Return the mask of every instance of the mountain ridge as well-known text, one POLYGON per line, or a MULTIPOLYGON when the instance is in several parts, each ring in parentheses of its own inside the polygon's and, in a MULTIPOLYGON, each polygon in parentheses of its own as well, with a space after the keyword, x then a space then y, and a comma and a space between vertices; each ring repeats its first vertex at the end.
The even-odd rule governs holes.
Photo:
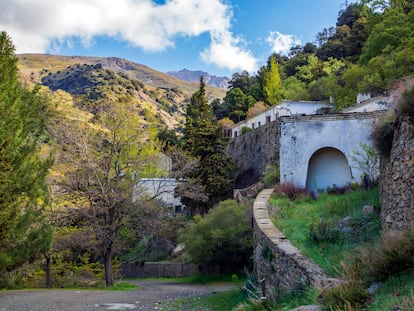
POLYGON ((204 82, 209 85, 217 87, 224 90, 228 90, 228 83, 230 80, 230 78, 223 76, 210 75, 210 74, 204 71, 196 70, 190 70, 185 68, 178 71, 168 71, 167 74, 179 79, 190 82, 198 82, 203 75, 204 82))

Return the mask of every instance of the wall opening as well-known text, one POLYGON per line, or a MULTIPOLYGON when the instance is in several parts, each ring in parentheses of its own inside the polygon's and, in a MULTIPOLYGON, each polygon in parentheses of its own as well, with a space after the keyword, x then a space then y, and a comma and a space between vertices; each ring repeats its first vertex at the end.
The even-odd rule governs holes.
POLYGON ((350 167, 346 157, 340 150, 333 148, 322 148, 315 152, 311 157, 309 161, 307 175, 306 188, 312 192, 320 190, 324 191, 329 187, 342 187, 348 185, 352 179, 350 167))

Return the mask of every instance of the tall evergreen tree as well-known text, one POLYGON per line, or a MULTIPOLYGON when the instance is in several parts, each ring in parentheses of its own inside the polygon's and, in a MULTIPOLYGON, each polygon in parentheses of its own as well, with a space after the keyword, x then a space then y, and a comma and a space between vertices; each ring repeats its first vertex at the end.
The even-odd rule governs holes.
POLYGON ((199 185, 197 189, 202 191, 204 195, 194 198, 193 193, 183 197, 185 204, 199 210, 202 213, 207 212, 210 207, 224 197, 231 187, 231 174, 233 167, 233 162, 229 159, 225 153, 225 143, 221 136, 222 132, 221 126, 215 122, 212 109, 206 98, 204 79, 200 78, 200 89, 192 95, 190 104, 187 109, 186 121, 186 125, 183 138, 184 142, 184 150, 199 161, 197 164, 185 177, 189 183, 190 181, 199 185))
POLYGON ((279 73, 278 65, 273 57, 270 58, 269 70, 265 76, 264 82, 264 90, 266 95, 266 99, 269 104, 272 105, 276 105, 282 98, 282 94, 281 81, 279 73))
POLYGON ((9 36, 4 32, 0 32, 0 39, 0 287, 6 285, 7 274, 24 263, 34 259, 41 253, 47 251, 50 246, 52 238, 50 226, 42 213, 47 201, 46 175, 50 164, 50 160, 41 160, 39 156, 39 141, 44 133, 45 127, 44 102, 37 93, 37 89, 29 91, 22 87, 18 80, 17 59, 14 54, 14 47, 9 36))

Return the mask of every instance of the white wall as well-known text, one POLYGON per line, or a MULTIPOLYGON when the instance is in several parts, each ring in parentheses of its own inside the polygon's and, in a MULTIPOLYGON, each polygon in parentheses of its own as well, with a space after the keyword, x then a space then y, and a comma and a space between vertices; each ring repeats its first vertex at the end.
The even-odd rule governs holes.
POLYGON ((361 150, 360 143, 364 143, 371 147, 370 135, 376 121, 376 117, 368 115, 364 118, 357 115, 321 115, 319 116, 313 116, 297 118, 281 118, 281 124, 280 147, 280 175, 281 183, 289 182, 301 187, 306 187, 309 161, 314 153, 323 148, 335 148, 345 155, 350 167, 352 181, 361 182, 361 176, 363 172, 357 167, 359 163, 354 163, 351 158, 356 150, 361 150))
POLYGON ((243 127, 247 127, 251 129, 264 125, 269 121, 270 122, 275 120, 280 117, 284 116, 297 115, 297 114, 302 115, 302 114, 309 115, 316 114, 317 110, 324 107, 328 107, 330 106, 320 102, 296 101, 283 101, 282 103, 274 106, 272 106, 258 115, 238 123, 232 127, 232 137, 239 136, 241 135, 243 127))
POLYGON ((170 178, 143 178, 138 181, 135 187, 135 193, 136 191, 135 199, 137 199, 141 196, 146 195, 150 197, 153 197, 164 202, 167 207, 173 207, 182 206, 181 199, 178 197, 174 197, 174 194, 177 183, 176 179, 170 178))

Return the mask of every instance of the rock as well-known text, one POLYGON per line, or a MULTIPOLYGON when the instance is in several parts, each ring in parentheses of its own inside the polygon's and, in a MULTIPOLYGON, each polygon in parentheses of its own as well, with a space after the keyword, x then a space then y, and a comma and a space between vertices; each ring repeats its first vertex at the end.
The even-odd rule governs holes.
POLYGON ((313 305, 303 306, 290 310, 291 311, 321 311, 321 309, 319 305, 315 304, 313 305))
POLYGON ((349 228, 350 224, 351 217, 347 217, 343 219, 338 222, 338 227, 341 228, 349 228))
POLYGON ((375 208, 375 206, 371 205, 367 205, 363 207, 362 212, 363 215, 366 215, 370 213, 374 212, 375 208))

